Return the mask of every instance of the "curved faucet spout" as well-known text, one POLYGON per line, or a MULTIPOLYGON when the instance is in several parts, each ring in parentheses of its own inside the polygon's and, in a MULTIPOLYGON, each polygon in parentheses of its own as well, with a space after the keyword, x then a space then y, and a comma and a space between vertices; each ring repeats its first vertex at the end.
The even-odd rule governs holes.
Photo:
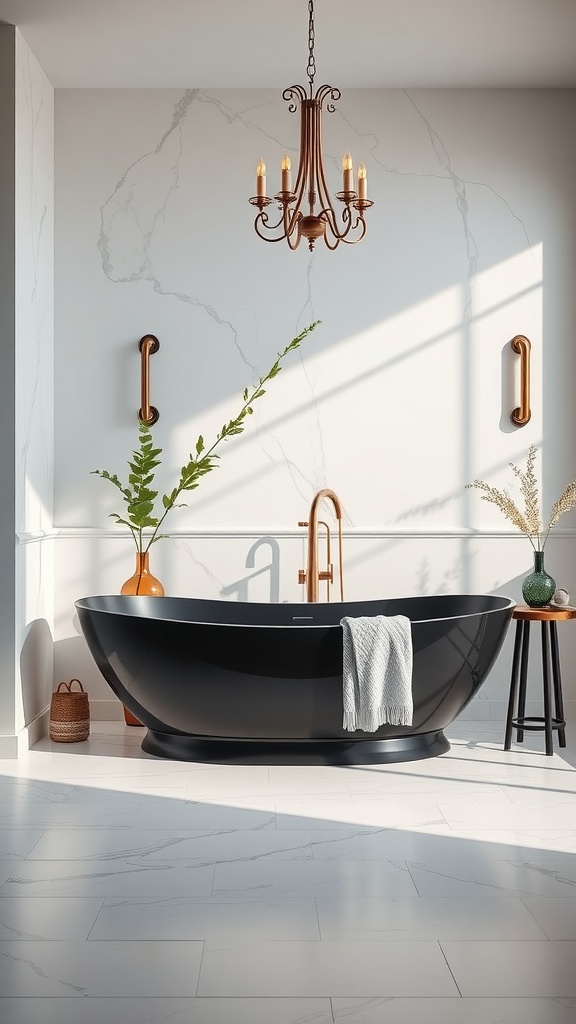
POLYGON ((335 492, 329 488, 323 488, 315 495, 311 504, 308 521, 299 523, 299 525, 308 527, 307 566, 306 570, 300 570, 298 578, 300 583, 306 583, 307 591, 307 602, 318 602, 318 582, 325 579, 328 584, 328 601, 330 597, 330 586, 334 581, 333 566, 330 560, 330 532, 327 527, 327 556, 328 562, 326 570, 318 570, 318 543, 319 511, 322 500, 327 499, 332 503, 338 524, 339 558, 340 599, 344 601, 343 584, 342 543, 342 523, 343 513, 341 503, 335 492))

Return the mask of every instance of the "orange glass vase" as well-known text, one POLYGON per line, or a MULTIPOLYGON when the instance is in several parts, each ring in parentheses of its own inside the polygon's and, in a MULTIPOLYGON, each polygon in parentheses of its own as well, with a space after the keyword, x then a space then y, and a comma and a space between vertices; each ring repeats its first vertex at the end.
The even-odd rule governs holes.
POLYGON ((142 595, 164 597, 165 593, 162 583, 150 572, 149 563, 149 552, 136 552, 136 568, 134 573, 123 585, 121 589, 121 595, 142 595))
MULTIPOLYGON (((121 589, 121 595, 128 596, 141 595, 163 597, 165 593, 162 583, 150 572, 149 563, 149 552, 136 552, 136 566, 134 574, 124 583, 121 589)), ((139 726, 143 724, 124 706, 124 716, 126 725, 139 726)))

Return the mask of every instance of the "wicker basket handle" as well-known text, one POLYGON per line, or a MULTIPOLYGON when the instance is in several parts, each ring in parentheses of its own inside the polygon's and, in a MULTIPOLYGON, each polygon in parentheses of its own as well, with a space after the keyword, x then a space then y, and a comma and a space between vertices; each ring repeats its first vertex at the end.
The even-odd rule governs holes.
POLYGON ((64 682, 59 683, 57 688, 56 693, 60 693, 61 687, 64 687, 68 693, 72 693, 72 683, 78 683, 81 692, 83 693, 85 692, 81 682, 75 678, 68 683, 64 682))

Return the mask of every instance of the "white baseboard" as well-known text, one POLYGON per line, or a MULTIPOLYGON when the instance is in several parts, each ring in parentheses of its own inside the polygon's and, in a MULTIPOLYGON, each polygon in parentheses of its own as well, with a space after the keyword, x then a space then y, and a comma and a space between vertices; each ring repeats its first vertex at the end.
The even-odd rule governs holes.
POLYGON ((115 698, 110 699, 89 699, 91 720, 98 721, 124 721, 124 714, 122 702, 115 698))
POLYGON ((8 759, 17 759, 29 750, 45 735, 49 732, 49 708, 47 708, 30 723, 23 728, 17 735, 0 735, 0 758, 8 759))
MULTIPOLYGON (((483 721, 506 722, 508 706, 508 699, 503 700, 473 700, 459 718, 468 721, 483 721)), ((543 713, 542 701, 537 699, 529 699, 526 704, 526 715, 532 717, 541 717, 543 713)), ((576 700, 569 699, 564 701, 564 713, 566 722, 576 721, 576 700)))

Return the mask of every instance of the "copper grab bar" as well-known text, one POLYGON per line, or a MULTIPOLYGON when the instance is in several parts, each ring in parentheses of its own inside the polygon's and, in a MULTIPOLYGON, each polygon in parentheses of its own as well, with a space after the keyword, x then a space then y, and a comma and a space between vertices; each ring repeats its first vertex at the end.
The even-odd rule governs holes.
POLYGON ((159 418, 159 413, 157 409, 150 404, 150 389, 149 356, 159 350, 160 345, 159 340, 153 335, 149 334, 142 337, 138 345, 141 356, 141 406, 138 412, 138 419, 150 426, 157 422, 159 418))
POLYGON ((528 338, 522 335, 517 335, 511 341, 511 346, 514 352, 520 355, 520 406, 513 410, 510 417, 512 422, 517 426, 523 426, 527 424, 531 418, 530 401, 530 358, 531 344, 528 338))

